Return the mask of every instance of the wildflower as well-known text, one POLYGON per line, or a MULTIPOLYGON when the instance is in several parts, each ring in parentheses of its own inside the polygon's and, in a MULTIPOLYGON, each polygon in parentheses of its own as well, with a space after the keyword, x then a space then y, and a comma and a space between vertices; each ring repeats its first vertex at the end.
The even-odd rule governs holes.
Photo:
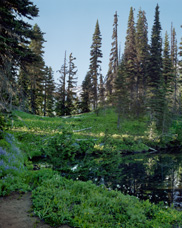
POLYGON ((2 160, 0 160, 0 167, 3 167, 4 165, 4 161, 2 160))
POLYGON ((0 147, 0 156, 5 156, 6 155, 6 151, 4 150, 0 147))

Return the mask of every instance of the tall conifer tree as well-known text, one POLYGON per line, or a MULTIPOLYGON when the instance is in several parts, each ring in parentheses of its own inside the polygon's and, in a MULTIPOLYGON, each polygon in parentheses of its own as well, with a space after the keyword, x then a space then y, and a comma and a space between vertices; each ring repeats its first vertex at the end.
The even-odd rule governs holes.
POLYGON ((30 80, 30 102, 31 110, 33 114, 40 114, 42 110, 41 111, 43 104, 43 85, 44 75, 45 71, 44 70, 45 64, 43 58, 44 51, 43 48, 43 44, 45 41, 43 37, 43 34, 37 24, 35 24, 33 28, 35 36, 35 39, 32 39, 30 45, 30 49, 31 49, 33 53, 35 53, 37 57, 37 61, 30 65, 29 63, 28 69, 30 80))
POLYGON ((178 106, 178 80, 179 82, 178 73, 178 49, 177 44, 176 33, 175 29, 171 23, 171 56, 173 71, 174 82, 173 97, 174 97, 173 100, 173 113, 176 114, 177 114, 178 106))
MULTIPOLYGON (((180 81, 182 81, 182 37, 179 45, 179 54, 178 52, 179 56, 179 63, 178 61, 179 65, 179 73, 180 81)), ((182 115, 182 106, 181 108, 182 104, 182 88, 180 85, 179 92, 179 103, 178 101, 179 105, 179 114, 182 115)), ((182 29, 182 26, 181 27, 182 29)))
POLYGON ((66 105, 66 114, 69 115, 71 114, 74 108, 74 104, 76 100, 76 94, 73 90, 74 86, 75 88, 77 83, 77 78, 76 76, 77 70, 75 65, 74 62, 76 59, 77 58, 73 57, 72 52, 69 57, 69 61, 68 78, 68 82, 67 80, 68 86, 67 92, 66 105))
POLYGON ((32 32, 32 27, 29 23, 24 21, 24 18, 31 19, 38 15, 38 8, 34 5, 32 1, 26 0, 16 0, 18 1, 2 0, 0 7, 0 82, 1 80, 0 87, 0 101, 2 106, 6 107, 11 108, 12 100, 17 94, 16 92, 17 90, 15 82, 15 76, 17 73, 17 67, 22 66, 27 62, 31 62, 36 58, 27 46, 29 44, 29 40, 34 37, 33 30, 32 32))
POLYGON ((172 66, 172 62, 170 49, 169 42, 169 38, 167 32, 165 34, 164 46, 163 57, 163 71, 164 83, 166 92, 166 94, 168 89, 169 91, 169 93, 171 93, 173 88, 173 83, 172 66))
POLYGON ((102 41, 101 34, 99 26, 99 24, 98 20, 97 20, 95 28, 95 32, 94 32, 92 40, 93 40, 91 47, 90 56, 91 54, 90 63, 90 69, 92 84, 92 99, 94 111, 97 107, 98 103, 98 78, 100 65, 102 61, 101 60, 102 56, 101 45, 102 44, 101 41, 102 41))
POLYGON ((57 115, 62 116, 60 115, 65 115, 66 113, 66 78, 68 73, 68 69, 66 57, 66 50, 65 52, 64 63, 59 71, 60 75, 61 73, 59 80, 59 86, 58 84, 56 99, 57 99, 56 110, 57 115))
POLYGON ((126 37, 124 54, 125 62, 125 68, 127 76, 128 83, 128 87, 130 94, 130 110, 133 112, 137 111, 136 110, 136 97, 137 99, 136 92, 136 73, 137 69, 136 66, 137 61, 136 56, 136 32, 134 18, 134 14, 133 9, 131 6, 130 10, 128 22, 127 34, 126 37))
POLYGON ((112 46, 110 54, 110 57, 109 68, 106 80, 106 90, 108 98, 112 100, 112 98, 111 98, 114 91, 114 85, 117 74, 118 66, 118 19, 117 10, 114 15, 113 32, 112 36, 112 40, 113 40, 111 44, 112 46))
POLYGON ((163 108, 164 92, 163 88, 162 67, 162 52, 161 25, 159 19, 159 8, 158 3, 155 9, 154 25, 153 23, 153 25, 151 37, 150 56, 149 73, 149 88, 150 86, 149 101, 150 113, 151 121, 156 123, 156 125, 157 129, 161 131, 162 130, 163 122, 163 108))
POLYGON ((155 11, 154 25, 153 25, 151 37, 151 41, 150 54, 151 54, 150 59, 150 86, 154 88, 158 88, 160 86, 162 71, 162 46, 161 29, 162 29, 161 26, 159 19, 159 7, 157 4, 155 11))
POLYGON ((90 103, 91 95, 91 76, 90 72, 87 72, 87 73, 84 80, 83 79, 82 86, 81 100, 80 109, 81 107, 81 112, 88 112, 90 111, 90 107, 91 101, 90 103))
POLYGON ((121 117, 123 118, 127 118, 129 111, 129 98, 128 83, 126 71, 125 61, 124 55, 118 67, 118 69, 117 76, 115 82, 115 91, 114 93, 116 110, 118 114, 118 122, 117 126, 119 130, 120 127, 121 117))
POLYGON ((43 112, 44 116, 53 116, 54 106, 54 99, 55 85, 53 75, 53 71, 51 67, 47 67, 46 65, 45 72, 45 73, 43 85, 43 112))
POLYGON ((169 41, 169 38, 167 32, 165 34, 164 46, 163 57, 163 108, 162 110, 163 114, 163 118, 162 131, 163 133, 167 132, 170 125, 171 119, 171 117, 173 98, 172 96, 174 88, 174 79, 171 56, 169 41))
POLYGON ((138 18, 136 26, 136 43, 137 63, 137 69, 136 86, 137 106, 136 105, 137 111, 137 115, 144 111, 144 107, 146 103, 147 83, 148 70, 149 54, 148 35, 148 27, 147 20, 145 14, 145 12, 140 9, 138 13, 138 18))

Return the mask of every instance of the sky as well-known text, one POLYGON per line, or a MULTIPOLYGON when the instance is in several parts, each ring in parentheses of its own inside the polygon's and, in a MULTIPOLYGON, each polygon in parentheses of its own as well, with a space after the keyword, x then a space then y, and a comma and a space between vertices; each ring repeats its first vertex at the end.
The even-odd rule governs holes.
POLYGON ((44 44, 44 57, 45 63, 48 67, 51 66, 54 72, 55 81, 58 82, 59 76, 60 76, 58 71, 64 62, 65 50, 68 58, 71 52, 76 59, 75 62, 78 71, 77 73, 78 81, 77 85, 81 85, 84 78, 89 69, 90 59, 90 49, 92 42, 92 37, 95 30, 96 22, 98 18, 102 39, 102 48, 101 48, 103 55, 101 67, 103 76, 107 75, 109 61, 109 57, 111 48, 114 14, 117 10, 118 18, 118 41, 121 48, 121 53, 123 53, 125 40, 130 7, 134 8, 135 23, 137 20, 137 15, 140 8, 146 12, 146 14, 148 25, 148 38, 150 44, 151 36, 151 31, 153 24, 156 4, 159 4, 160 16, 160 20, 162 28, 162 38, 164 39, 166 30, 170 36, 171 28, 171 21, 176 30, 178 43, 180 42, 182 35, 182 28, 179 27, 182 25, 182 0, 104 0, 31 0, 39 9, 39 16, 28 22, 33 25, 37 23, 44 35, 44 39, 47 41, 44 44))

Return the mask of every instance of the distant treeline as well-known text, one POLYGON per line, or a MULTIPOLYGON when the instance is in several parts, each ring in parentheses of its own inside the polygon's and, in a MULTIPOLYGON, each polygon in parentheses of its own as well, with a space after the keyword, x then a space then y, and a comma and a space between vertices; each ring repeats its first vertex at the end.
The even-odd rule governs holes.
POLYGON ((182 114, 181 103, 182 98, 181 93, 182 88, 181 84, 182 64, 182 40, 178 47, 175 29, 172 24, 170 33, 166 32, 162 43, 159 5, 156 6, 150 44, 148 40, 148 26, 145 11, 141 10, 138 11, 136 24, 134 18, 134 8, 130 8, 126 38, 125 42, 124 53, 120 55, 118 45, 118 15, 116 11, 114 16, 112 40, 108 71, 107 75, 102 75, 101 65, 102 61, 102 40, 100 28, 98 20, 97 20, 92 40, 90 55, 90 64, 88 67, 88 71, 82 83, 82 89, 81 98, 78 98, 74 89, 77 84, 77 68, 74 63, 76 58, 70 52, 68 60, 65 52, 64 62, 59 71, 60 76, 58 85, 54 81, 54 73, 51 67, 45 66, 43 49, 44 39, 44 34, 36 23, 33 27, 23 19, 32 19, 38 15, 38 8, 29 0, 19 0, 15 1, 5 0, 1 2, 0 11, 0 75, 1 79, 0 86, 0 108, 10 110, 15 106, 25 111, 40 115, 48 116, 59 115, 57 116, 67 115, 94 110, 108 106, 115 106, 118 113, 118 128, 119 126, 121 117, 138 117, 146 115, 149 117, 151 126, 155 125, 155 128, 163 133, 167 131, 173 118, 182 114))

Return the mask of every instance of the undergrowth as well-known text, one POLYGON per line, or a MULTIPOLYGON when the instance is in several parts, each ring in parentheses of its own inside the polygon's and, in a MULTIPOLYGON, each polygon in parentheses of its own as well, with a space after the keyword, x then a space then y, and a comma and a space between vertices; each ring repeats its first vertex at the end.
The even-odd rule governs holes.
POLYGON ((90 182, 86 182, 67 180, 56 173, 52 178, 44 180, 32 193, 34 211, 36 215, 43 219, 52 226, 56 226, 62 224, 67 224, 73 227, 85 228, 103 228, 107 227, 109 228, 113 227, 118 228, 124 227, 128 228, 135 227, 166 227, 164 228, 170 227, 174 224, 182 224, 182 213, 170 208, 166 209, 156 205, 152 204, 148 201, 140 201, 138 198, 126 195, 116 191, 110 191, 103 186, 97 186, 90 182))

